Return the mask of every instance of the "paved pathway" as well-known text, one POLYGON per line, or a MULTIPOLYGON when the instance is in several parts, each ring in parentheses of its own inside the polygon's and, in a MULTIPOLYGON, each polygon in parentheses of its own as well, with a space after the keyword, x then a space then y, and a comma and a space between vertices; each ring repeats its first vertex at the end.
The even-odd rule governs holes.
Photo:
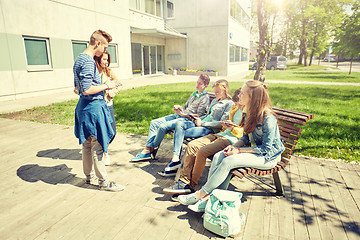
MULTIPOLYGON (((0 144, 2 148, 0 181, 0 239, 122 239, 126 240, 137 239, 155 240, 164 239, 174 240, 197 239, 220 239, 203 228, 201 214, 189 211, 186 207, 171 201, 169 196, 162 193, 162 189, 173 184, 173 179, 160 177, 157 172, 165 167, 170 160, 171 154, 171 140, 167 140, 160 148, 157 161, 134 163, 128 161, 145 144, 145 137, 119 134, 109 148, 113 164, 107 167, 110 178, 126 186, 125 191, 118 193, 104 192, 97 190, 96 185, 86 185, 83 178, 80 148, 71 127, 5 119, 0 119, 0 144)), ((246 222, 236 239, 360 239, 360 166, 336 161, 294 157, 284 171, 279 172, 287 197, 279 199, 273 196, 272 179, 268 176, 260 179, 255 176, 250 176, 246 179, 232 179, 231 189, 243 192, 241 211, 247 215, 246 222)), ((199 184, 204 183, 207 170, 199 184)))

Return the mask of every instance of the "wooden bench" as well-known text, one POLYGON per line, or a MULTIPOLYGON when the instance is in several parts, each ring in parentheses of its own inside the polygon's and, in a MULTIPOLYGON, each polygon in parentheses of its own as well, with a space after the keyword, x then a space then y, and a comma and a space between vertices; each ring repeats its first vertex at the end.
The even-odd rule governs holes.
POLYGON ((232 171, 231 173, 241 179, 248 174, 254 174, 260 176, 271 174, 273 175, 274 182, 276 189, 276 196, 283 196, 283 190, 281 182, 278 173, 280 170, 284 169, 289 162, 302 131, 302 128, 295 125, 304 126, 307 122, 309 120, 315 117, 311 114, 275 107, 272 108, 277 115, 278 123, 281 137, 282 137, 285 148, 285 150, 282 155, 281 160, 274 169, 266 170, 261 170, 253 168, 240 168, 232 171))
MULTIPOLYGON (((231 173, 235 176, 241 179, 248 174, 254 174, 260 176, 271 174, 273 175, 274 182, 277 196, 283 196, 283 190, 281 182, 278 173, 281 170, 285 168, 289 161, 299 139, 301 134, 302 130, 301 126, 304 126, 309 120, 315 117, 311 114, 306 113, 285 109, 283 108, 273 107, 274 112, 277 114, 278 123, 281 137, 282 137, 285 148, 285 150, 282 155, 281 160, 274 169, 267 170, 263 170, 252 168, 240 168, 232 171, 231 173)), ((195 138, 185 138, 183 143, 186 145, 195 138)), ((214 93, 209 93, 211 101, 215 98, 214 93)), ((176 181, 180 174, 181 170, 180 168, 175 179, 176 181)), ((174 130, 167 132, 173 136, 174 130)))

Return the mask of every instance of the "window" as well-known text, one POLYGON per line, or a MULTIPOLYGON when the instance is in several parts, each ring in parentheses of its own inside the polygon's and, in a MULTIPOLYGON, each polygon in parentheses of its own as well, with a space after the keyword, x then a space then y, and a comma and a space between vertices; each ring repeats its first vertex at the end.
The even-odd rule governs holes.
POLYGON ((156 16, 161 17, 163 16, 163 1, 161 0, 129 0, 129 4, 130 8, 145 12, 156 16))
POLYGON ((131 47, 132 63, 132 71, 134 75, 142 75, 143 70, 142 63, 142 47, 140 43, 131 43, 131 47))
POLYGON ((149 13, 150 14, 155 15, 155 7, 154 0, 145 0, 145 12, 149 13))
POLYGON ((230 15, 232 17, 241 24, 244 28, 249 29, 250 18, 246 13, 241 7, 237 1, 235 0, 231 0, 231 4, 230 15))
POLYGON ((174 18, 174 0, 167 0, 167 18, 174 18))
POLYGON ((50 70, 52 69, 50 57, 49 44, 49 39, 45 38, 29 37, 24 37, 23 36, 26 55, 27 64, 28 70, 50 70))
POLYGON ((241 62, 248 61, 248 49, 237 46, 230 44, 229 49, 229 62, 241 62))
POLYGON ((230 62, 234 62, 235 60, 235 46, 234 45, 230 45, 229 50, 229 60, 230 62))
POLYGON ((241 61, 248 61, 248 49, 244 48, 240 48, 242 49, 241 52, 241 61))
POLYGON ((109 52, 111 60, 110 65, 111 66, 118 66, 118 60, 117 62, 118 57, 117 50, 117 45, 115 44, 109 44, 107 50, 109 52))
POLYGON ((73 41, 72 40, 73 55, 74 63, 75 61, 79 55, 81 53, 87 48, 88 44, 87 42, 73 41))

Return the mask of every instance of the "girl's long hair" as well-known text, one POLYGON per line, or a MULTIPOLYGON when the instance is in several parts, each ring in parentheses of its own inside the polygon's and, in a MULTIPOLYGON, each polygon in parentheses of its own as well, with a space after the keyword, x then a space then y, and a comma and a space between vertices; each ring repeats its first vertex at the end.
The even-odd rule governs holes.
POLYGON ((111 60, 111 58, 109 52, 107 50, 99 57, 95 56, 94 59, 96 63, 97 69, 98 67, 99 72, 104 72, 109 78, 111 75, 111 69, 109 67, 111 60), (103 68, 101 65, 101 60, 104 54, 107 54, 108 56, 108 65, 103 68))
POLYGON ((259 122, 262 122, 264 117, 265 113, 271 113, 275 115, 272 110, 272 106, 271 101, 269 95, 267 91, 268 85, 260 81, 255 80, 251 80, 244 83, 248 88, 247 94, 249 95, 249 104, 247 105, 246 116, 246 120, 243 124, 244 128, 244 132, 247 134, 252 132, 255 130, 256 126, 259 122))

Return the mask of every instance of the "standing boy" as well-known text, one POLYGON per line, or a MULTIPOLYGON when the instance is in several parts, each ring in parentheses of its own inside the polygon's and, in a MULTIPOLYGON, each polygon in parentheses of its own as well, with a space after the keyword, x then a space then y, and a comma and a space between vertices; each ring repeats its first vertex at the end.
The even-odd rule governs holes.
POLYGON ((110 89, 117 87, 119 83, 115 81, 109 81, 106 83, 102 84, 101 79, 94 60, 94 56, 101 56, 108 46, 108 44, 113 39, 109 34, 101 30, 97 30, 91 35, 89 45, 84 52, 79 55, 74 64, 73 70, 74 74, 74 84, 79 93, 80 97, 75 112, 75 135, 79 140, 79 144, 83 144, 82 149, 83 170, 86 177, 86 183, 90 184, 92 178, 91 173, 93 164, 94 169, 99 182, 99 186, 101 190, 115 191, 122 191, 125 187, 108 180, 107 174, 103 160, 103 152, 108 152, 108 144, 114 134, 111 124, 112 121, 109 110, 104 99, 104 91, 110 89))

